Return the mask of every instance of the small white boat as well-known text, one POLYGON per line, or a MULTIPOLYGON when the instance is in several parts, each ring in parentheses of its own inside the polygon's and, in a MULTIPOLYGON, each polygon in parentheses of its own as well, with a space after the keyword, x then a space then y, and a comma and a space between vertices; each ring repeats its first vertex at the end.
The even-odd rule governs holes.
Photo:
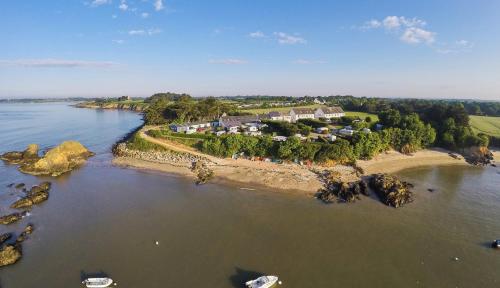
POLYGON ((88 278, 81 283, 85 284, 87 288, 102 288, 111 286, 113 284, 113 280, 110 278, 88 278))
POLYGON ((251 288, 268 288, 273 287, 277 283, 281 284, 278 280, 278 276, 263 276, 254 280, 248 281, 245 283, 246 287, 251 288))

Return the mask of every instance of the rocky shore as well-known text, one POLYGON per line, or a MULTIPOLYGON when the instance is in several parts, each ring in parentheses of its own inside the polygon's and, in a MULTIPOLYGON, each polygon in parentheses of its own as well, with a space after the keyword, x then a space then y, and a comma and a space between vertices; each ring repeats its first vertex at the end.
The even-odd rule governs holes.
POLYGON ((370 180, 370 186, 377 194, 382 202, 389 206, 397 208, 402 206, 413 201, 413 194, 411 190, 414 186, 408 182, 402 181, 395 176, 390 175, 386 174, 378 174, 372 176, 370 180))
POLYGON ((15 240, 13 243, 8 241, 13 238, 11 233, 7 233, 0 236, 0 267, 6 266, 14 264, 21 259, 22 255, 22 244, 34 230, 34 226, 32 224, 28 224, 15 240))
POLYGON ((135 112, 143 112, 147 109, 148 105, 147 104, 129 103, 109 102, 111 103, 101 102, 103 103, 97 102, 82 102, 84 103, 79 103, 74 105, 74 107, 80 108, 101 109, 110 109, 127 110, 135 112))
POLYGON ((21 172, 33 175, 41 175, 58 176, 68 172, 84 164, 88 158, 95 154, 91 152, 80 143, 76 141, 66 141, 49 150, 41 158, 39 155, 39 146, 36 144, 30 144, 25 151, 14 151, 5 153, 0 155, 0 159, 9 164, 14 164, 19 165, 19 169, 21 172))

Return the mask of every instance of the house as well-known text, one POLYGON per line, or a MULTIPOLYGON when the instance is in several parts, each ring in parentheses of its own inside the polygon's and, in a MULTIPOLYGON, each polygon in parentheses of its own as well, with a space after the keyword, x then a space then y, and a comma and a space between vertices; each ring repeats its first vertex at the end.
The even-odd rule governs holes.
POLYGON ((226 131, 222 130, 220 131, 215 132, 215 135, 219 137, 220 136, 226 133, 226 131))
POLYGON ((292 108, 290 111, 289 115, 291 116, 291 122, 296 122, 301 119, 314 119, 315 117, 315 110, 311 108, 292 108))
POLYGON ((219 126, 224 127, 222 128, 228 129, 228 127, 236 126, 238 127, 246 123, 257 123, 261 121, 261 119, 266 119, 270 118, 266 115, 246 115, 242 116, 224 116, 220 117, 219 122, 219 126))
POLYGON ((335 136, 337 135, 331 134, 330 133, 328 141, 329 140, 333 142, 336 141, 337 137, 335 136))
POLYGON ((272 141, 283 142, 287 140, 287 137, 283 136, 274 136, 272 139, 274 140, 272 141))
POLYGON ((326 134, 328 132, 328 128, 326 127, 319 127, 315 129, 315 132, 319 134, 326 134))
POLYGON ((288 114, 276 111, 273 111, 268 113, 269 119, 275 121, 282 121, 291 122, 291 116, 288 114))
POLYGON ((339 134, 350 136, 352 136, 354 134, 354 130, 350 129, 342 128, 344 129, 340 129, 339 132, 338 130, 339 134))
POLYGON ((320 98, 315 98, 313 102, 316 104, 325 104, 325 102, 320 98))
POLYGON ((261 136, 262 134, 262 132, 260 131, 250 131, 248 130, 244 132, 245 135, 252 136, 261 136))
POLYGON ((232 126, 227 126, 226 129, 228 133, 235 134, 239 133, 238 130, 239 126, 234 125, 232 126))
POLYGON ((182 133, 186 132, 189 128, 189 126, 184 124, 171 124, 169 127, 172 131, 178 133, 182 133))
POLYGON ((211 122, 207 121, 198 121, 200 122, 195 122, 187 123, 184 125, 189 125, 190 128, 196 129, 203 128, 207 128, 211 127, 211 122))
POLYGON ((314 114, 316 119, 323 118, 329 119, 334 118, 340 118, 346 115, 345 114, 345 113, 341 107, 337 106, 332 107, 328 107, 324 106, 325 107, 321 107, 317 108, 314 114))
POLYGON ((133 99, 129 96, 120 96, 122 97, 118 97, 117 100, 120 101, 129 101, 133 99))

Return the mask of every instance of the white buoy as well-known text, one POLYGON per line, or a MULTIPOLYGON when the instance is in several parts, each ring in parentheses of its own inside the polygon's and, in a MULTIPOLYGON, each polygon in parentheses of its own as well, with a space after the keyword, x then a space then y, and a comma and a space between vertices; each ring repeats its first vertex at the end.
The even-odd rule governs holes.
POLYGON ((282 281, 278 281, 278 284, 281 285, 282 285, 282 281))
POLYGON ((159 241, 157 241, 154 243, 158 246, 159 245, 159 241))

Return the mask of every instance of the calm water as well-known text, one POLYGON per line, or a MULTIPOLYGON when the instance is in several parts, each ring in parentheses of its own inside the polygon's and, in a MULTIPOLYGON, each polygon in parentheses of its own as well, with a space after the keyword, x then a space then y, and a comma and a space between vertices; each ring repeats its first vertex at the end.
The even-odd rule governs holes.
MULTIPOLYGON (((312 199, 262 191, 245 191, 235 187, 210 184, 198 187, 188 180, 157 173, 117 168, 110 165, 112 143, 141 123, 139 115, 127 112, 76 109, 63 104, 0 104, 0 152, 16 149, 20 150, 30 143, 37 143, 46 148, 68 139, 77 139, 98 154, 86 166, 65 176, 54 179, 49 201, 34 208, 30 216, 9 227, 1 226, 0 232, 20 231, 29 221, 35 224, 37 230, 24 245, 24 258, 17 264, 0 270, 1 288, 46 287, 56 288, 78 287, 81 275, 101 272, 106 273, 118 281, 120 287, 242 287, 241 282, 260 273, 276 274, 283 278, 286 287, 500 287, 500 252, 487 247, 491 240, 500 237, 500 171, 496 168, 460 168, 452 167, 419 169, 403 172, 399 175, 416 184, 416 201, 403 209, 391 209, 368 197, 353 205, 324 205, 312 199), (434 193, 427 192, 428 187, 436 189, 434 193)), ((0 201, 2 214, 15 195, 5 186, 12 182, 36 183, 48 179, 20 174, 15 167, 0 163, 0 201)))

